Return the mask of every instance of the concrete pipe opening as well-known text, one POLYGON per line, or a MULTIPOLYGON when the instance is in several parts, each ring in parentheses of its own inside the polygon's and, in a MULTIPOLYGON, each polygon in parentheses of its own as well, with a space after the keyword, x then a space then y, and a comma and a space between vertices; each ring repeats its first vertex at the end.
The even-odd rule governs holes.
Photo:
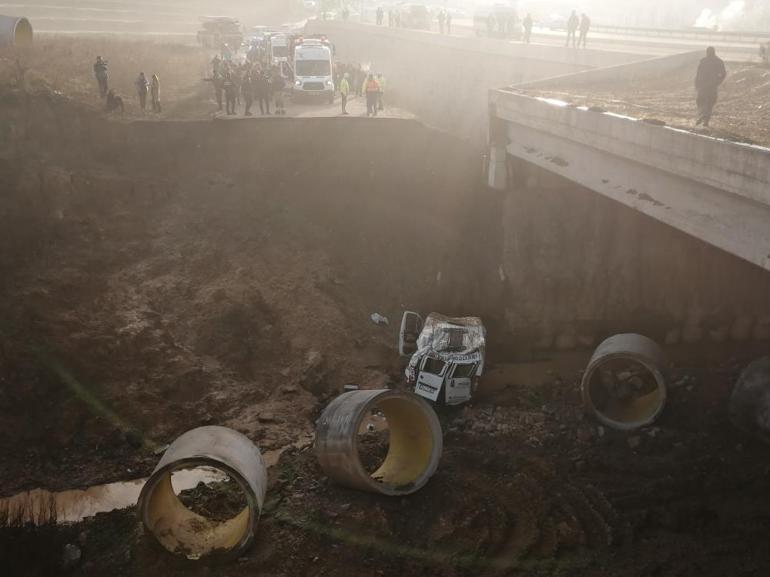
POLYGON ((424 486, 437 469, 442 450, 442 431, 436 414, 428 404, 412 393, 394 390, 376 390, 372 391, 353 391, 342 394, 328 405, 319 419, 316 428, 316 451, 321 467, 327 475, 338 483, 357 489, 389 495, 406 495, 415 492, 424 486), (360 433, 371 429, 372 414, 387 422, 387 446, 376 466, 367 468, 361 460, 360 433))
POLYGON ((665 407, 667 394, 665 381, 661 369, 665 364, 664 354, 655 342, 639 334, 620 334, 608 338, 597 347, 584 373, 581 385, 583 399, 586 410, 594 415, 600 422, 614 429, 630 430, 645 426, 655 421, 665 407))
POLYGON ((194 429, 182 435, 170 445, 141 492, 138 505, 138 513, 146 529, 168 551, 182 554, 191 559, 212 555, 238 556, 251 544, 264 501, 267 484, 267 471, 259 449, 244 435, 227 428, 211 426, 194 429), (185 477, 202 481, 204 485, 193 483, 194 491, 180 495, 180 487, 189 486, 189 482, 185 483, 185 477), (181 483, 176 482, 177 477, 181 477, 181 483))
POLYGON ((12 47, 23 48, 31 46, 33 41, 33 30, 29 21, 23 17, 8 16, 0 15, 0 47, 12 47))

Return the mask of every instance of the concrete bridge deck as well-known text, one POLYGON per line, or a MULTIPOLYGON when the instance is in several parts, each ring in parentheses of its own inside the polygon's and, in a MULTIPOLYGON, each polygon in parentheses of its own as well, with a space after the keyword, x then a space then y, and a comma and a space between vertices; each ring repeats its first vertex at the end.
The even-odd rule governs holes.
MULTIPOLYGON (((499 187, 511 175, 509 158, 515 158, 563 177, 583 187, 621 203, 765 269, 770 271, 770 149, 706 136, 675 128, 653 124, 634 118, 570 105, 555 99, 531 96, 523 93, 526 85, 520 89, 493 90, 490 94, 493 141, 490 183, 499 187)), ((602 76, 624 74, 630 76, 680 64, 688 55, 589 72, 585 76, 596 79, 602 76)))

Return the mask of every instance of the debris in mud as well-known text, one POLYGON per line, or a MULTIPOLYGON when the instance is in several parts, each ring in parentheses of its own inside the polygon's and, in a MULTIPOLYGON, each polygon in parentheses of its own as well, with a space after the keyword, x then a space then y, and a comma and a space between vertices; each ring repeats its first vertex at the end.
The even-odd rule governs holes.
POLYGON ((358 445, 359 457, 364 470, 370 473, 374 473, 383 463, 388 452, 390 432, 388 429, 376 431, 372 423, 371 429, 367 428, 366 432, 358 436, 358 445))
POLYGON ((212 521, 223 522, 235 517, 247 507, 246 497, 236 482, 230 478, 219 482, 208 484, 200 483, 193 489, 182 491, 179 495, 180 501, 191 511, 212 521))

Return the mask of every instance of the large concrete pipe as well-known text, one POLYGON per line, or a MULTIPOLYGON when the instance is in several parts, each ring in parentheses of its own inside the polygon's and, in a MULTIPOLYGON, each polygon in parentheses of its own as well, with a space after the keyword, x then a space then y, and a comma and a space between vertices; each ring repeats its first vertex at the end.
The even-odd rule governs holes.
POLYGON ((146 529, 169 551, 181 553, 192 559, 215 553, 238 555, 252 542, 264 501, 267 484, 267 471, 260 451, 247 437, 231 429, 215 426, 206 426, 188 431, 170 445, 142 490, 138 501, 138 513, 146 529), (209 467, 221 471, 234 480, 245 498, 246 507, 234 517, 222 522, 209 519, 190 510, 180 501, 173 488, 171 478, 173 471, 193 469, 200 467, 209 467))
POLYGON ((424 400, 409 392, 394 390, 363 390, 344 393, 332 401, 326 408, 316 424, 316 453, 322 468, 328 476, 337 482, 352 488, 389 495, 405 495, 415 492, 424 486, 437 469, 442 450, 442 433, 440 424, 434 411, 424 400), (388 423, 390 436, 387 454, 379 468, 371 473, 367 472, 362 464, 358 449, 358 435, 362 422, 375 409, 381 411, 388 423))
POLYGON ((26 47, 31 45, 33 40, 33 30, 29 21, 25 17, 20 17, 0 15, 0 48, 7 47, 26 47))
POLYGON ((659 346, 649 338, 636 334, 619 334, 608 338, 597 347, 584 373, 581 385, 584 404, 587 410, 596 416, 600 422, 614 429, 629 430, 644 426, 654 422, 664 408, 667 394, 665 380, 661 371, 665 364, 665 357, 659 346))
POLYGON ((740 376, 731 394, 729 405, 729 416, 732 423, 741 430, 753 435, 770 444, 770 355, 754 361, 746 367, 740 376))

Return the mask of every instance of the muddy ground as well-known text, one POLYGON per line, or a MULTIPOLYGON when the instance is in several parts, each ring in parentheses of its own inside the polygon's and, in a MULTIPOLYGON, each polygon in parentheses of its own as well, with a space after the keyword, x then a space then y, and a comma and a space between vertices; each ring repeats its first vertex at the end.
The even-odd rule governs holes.
POLYGON ((24 156, 7 155, 0 163, 0 377, 0 497, 39 486, 55 490, 146 476, 157 462, 156 450, 193 426, 216 423, 238 429, 267 451, 283 448, 310 434, 321 408, 348 383, 366 387, 400 386, 402 365, 395 352, 396 324, 403 309, 482 315, 490 331, 490 365, 484 385, 471 408, 442 412, 445 451, 439 470, 422 492, 391 500, 336 487, 321 474, 310 449, 288 449, 272 470, 268 498, 254 549, 229 564, 212 565, 173 559, 141 534, 133 510, 105 514, 73 526, 0 530, 0 555, 7 575, 464 575, 766 575, 769 569, 770 503, 766 489, 768 447, 736 433, 725 417, 728 394, 741 368, 768 349, 765 343, 670 349, 674 370, 669 405, 657 425, 634 433, 615 433, 582 416, 578 379, 592 351, 582 348, 567 354, 515 350, 495 314, 499 303, 478 288, 489 271, 497 275, 500 247, 492 240, 478 251, 468 238, 494 239, 496 199, 478 186, 478 159, 447 137, 406 122, 395 125, 358 124, 343 130, 318 123, 311 134, 271 131, 227 136, 214 128, 178 127, 183 138, 203 146, 212 133, 224 137, 220 145, 158 155, 148 125, 105 128, 88 97, 52 93, 43 73, 37 92, 6 84, 1 102, 5 119, 19 117, 21 106, 46 119, 76 115, 90 140, 77 152, 63 134, 40 132, 35 122, 11 124, 9 143, 24 128, 24 156), (301 137, 314 153, 303 157, 269 153, 272 145, 301 137), (66 545, 77 546, 82 558, 65 570, 62 559, 66 545), (372 311, 392 319, 386 328, 369 322, 372 311))
MULTIPOLYGON (((628 434, 606 430, 581 414, 576 375, 560 377, 557 362, 552 376, 542 383, 514 383, 486 392, 473 407, 441 412, 445 449, 438 472, 425 488, 413 496, 391 499, 333 486, 319 469, 311 449, 287 451, 272 471, 268 497, 254 548, 235 561, 212 565, 173 558, 142 534, 133 510, 102 515, 84 523, 59 529, 5 530, 0 545, 18 575, 43 575, 59 571, 63 546, 75 543, 82 552, 81 562, 69 573, 77 575, 348 575, 352 572, 365 575, 639 575, 765 575, 770 568, 770 555, 764 545, 770 529, 770 503, 766 498, 767 447, 734 432, 725 419, 725 399, 742 357, 740 353, 725 362, 675 372, 669 407, 656 426, 628 434)), ((681 351, 677 362, 686 366, 692 353, 681 351)))
POLYGON ((569 80, 538 87, 534 94, 557 98, 580 106, 597 107, 636 118, 665 122, 669 125, 721 138, 766 146, 770 145, 770 67, 763 64, 727 63, 728 75, 719 92, 719 100, 715 108, 710 128, 696 127, 697 111, 694 86, 695 67, 689 64, 660 76, 646 76, 629 80, 601 82, 595 85, 571 85, 569 80))

